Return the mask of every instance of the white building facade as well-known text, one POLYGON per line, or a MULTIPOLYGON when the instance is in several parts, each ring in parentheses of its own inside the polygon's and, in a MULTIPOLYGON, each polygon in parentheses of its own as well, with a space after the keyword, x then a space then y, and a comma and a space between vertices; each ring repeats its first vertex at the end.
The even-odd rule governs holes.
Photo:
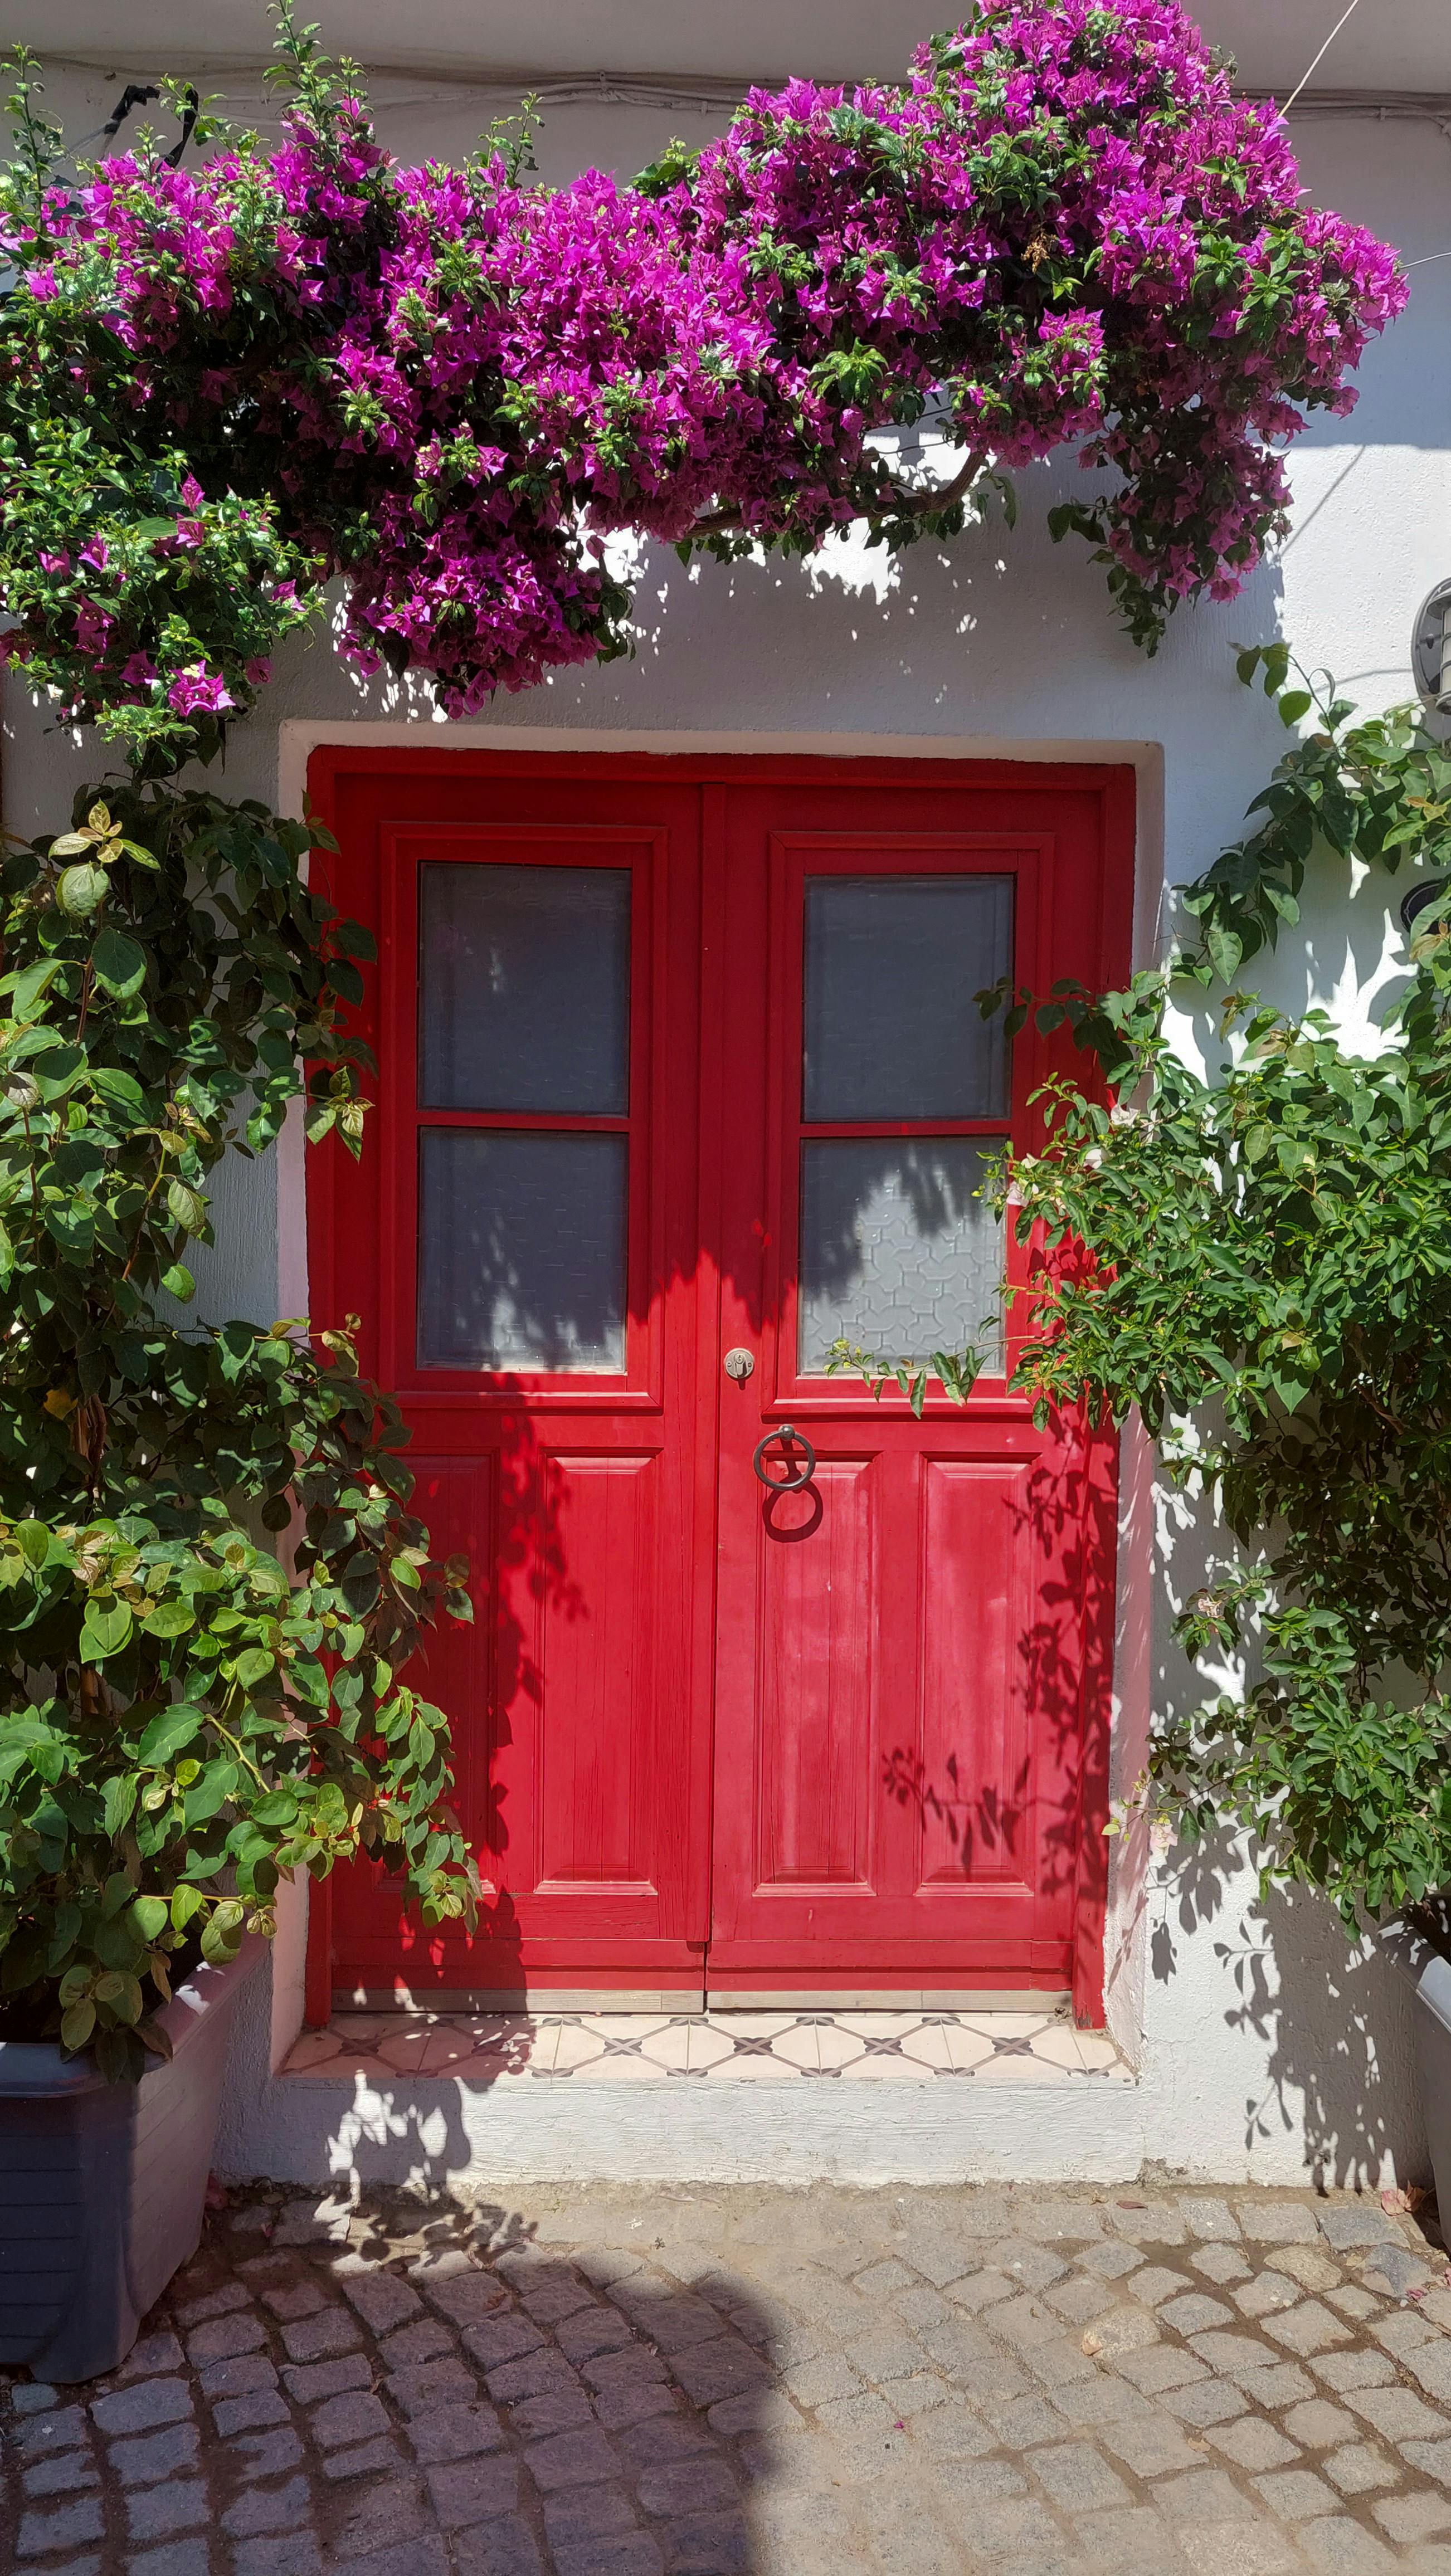
MULTIPOLYGON (((560 675, 470 724, 442 724, 420 690, 360 680, 323 638, 285 651, 256 715, 230 739, 220 789, 298 811, 318 748, 528 752, 567 763, 603 753, 1113 768, 1134 780, 1133 962, 1161 953, 1171 888, 1198 875, 1232 837, 1284 744, 1273 709, 1237 685, 1231 645, 1283 638, 1368 710, 1406 698, 1415 609, 1451 561, 1451 43, 1434 7, 1394 0, 1365 32, 1349 26, 1295 109, 1291 129, 1309 193, 1396 244, 1413 271, 1410 308, 1364 359, 1354 414, 1315 421, 1293 454, 1293 531, 1234 605, 1181 610, 1152 662, 1117 633, 1100 576, 1076 541, 1049 543, 1046 513, 1079 479, 1067 456, 1019 477, 1020 520, 890 559, 845 541, 805 568, 772 560, 686 569, 666 550, 640 563, 634 658, 560 675)), ((284 1905, 267 2006, 253 2013, 230 2096, 223 2168, 312 2181, 345 2171, 801 2179, 1119 2178, 1151 2167, 1227 2180, 1361 2182, 1415 2178, 1423 2163, 1410 2058, 1408 1992, 1382 1955, 1350 1949, 1330 1910, 1298 1895, 1261 1905, 1242 1853, 1152 1851, 1134 1833, 1112 1841, 1103 1967, 1106 2018, 1127 2078, 1078 2088, 1022 2084, 466 2088, 301 2083, 279 2072, 301 2025, 305 1897, 284 1905)), ((542 93, 541 176, 642 167, 674 132, 702 140, 749 79, 890 73, 932 22, 919 6, 674 11, 621 0, 594 14, 588 50, 562 0, 490 12, 487 44, 452 0, 429 0, 400 21, 365 0, 337 0, 324 34, 364 60, 382 137, 403 159, 456 156, 526 88, 542 93)), ((1122 1799, 1138 1775, 1153 1708, 1196 1687, 1171 1645, 1170 1622, 1213 1539, 1130 1436, 1121 1458, 1111 1791, 1122 1799)), ((208 1319, 306 1314, 311 1306, 304 1157, 292 1135, 266 1161, 223 1168, 199 1304, 208 1319)), ((1302 921, 1256 979, 1286 1009, 1327 1003, 1352 1037, 1376 1016, 1404 953, 1389 885, 1314 862, 1302 921)), ((171 11, 130 10, 123 40, 79 0, 54 0, 27 33, 47 57, 47 103, 77 138, 102 124, 122 82, 185 68, 171 11)), ((13 831, 63 830, 75 784, 105 769, 104 748, 60 732, 12 677, 5 694, 4 821, 13 831)), ((1236 50, 1246 85, 1289 93, 1339 11, 1296 0, 1265 30, 1247 0, 1210 0, 1205 32, 1236 50)), ((242 122, 263 115, 258 56, 234 3, 197 13, 198 71, 242 122)))

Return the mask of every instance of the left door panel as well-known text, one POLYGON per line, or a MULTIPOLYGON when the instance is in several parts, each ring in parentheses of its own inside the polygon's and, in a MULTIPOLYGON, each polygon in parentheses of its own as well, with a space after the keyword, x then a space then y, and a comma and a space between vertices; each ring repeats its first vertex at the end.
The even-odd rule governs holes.
POLYGON ((317 1316, 362 1315, 364 1366, 398 1394, 412 1433, 417 1506, 437 1551, 469 1554, 476 1625, 443 1625, 428 1649, 422 1685, 453 1719, 458 1807, 479 1862, 485 1893, 477 1934, 408 1924, 397 1885, 371 1865, 338 1874, 331 1898, 332 1990, 338 2001, 413 1996, 474 2002, 545 1988, 698 1998, 708 1917, 709 1640, 690 1566, 709 1552, 710 1455, 702 1461, 698 1317, 699 791, 689 785, 508 762, 486 776, 336 752, 314 756, 312 796, 339 839, 332 896, 379 939, 364 1015, 381 1070, 359 1167, 331 1139, 310 1158, 312 1303, 317 1316))

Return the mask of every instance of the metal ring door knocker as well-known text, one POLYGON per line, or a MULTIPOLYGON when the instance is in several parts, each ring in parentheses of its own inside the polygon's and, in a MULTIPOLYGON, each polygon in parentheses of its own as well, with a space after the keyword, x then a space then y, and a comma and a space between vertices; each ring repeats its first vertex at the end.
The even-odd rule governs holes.
POLYGON ((788 1493, 802 1490, 812 1482, 817 1466, 816 1452, 809 1439, 788 1422, 766 1433, 755 1449, 752 1463, 757 1479, 773 1493, 788 1493), (778 1442, 787 1453, 787 1473, 783 1478, 768 1474, 763 1462, 766 1451, 778 1442), (798 1469, 791 1465, 791 1453, 796 1450, 804 1452, 805 1464, 798 1469))

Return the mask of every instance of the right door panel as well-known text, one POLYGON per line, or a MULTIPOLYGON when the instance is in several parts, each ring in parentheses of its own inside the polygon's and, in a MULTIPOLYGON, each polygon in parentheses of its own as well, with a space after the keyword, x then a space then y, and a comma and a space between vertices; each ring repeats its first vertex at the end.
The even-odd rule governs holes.
POLYGON ((1050 1068, 1042 1042, 982 1022, 973 995, 1006 971, 1042 994, 1060 976, 1105 982, 1103 797, 1012 789, 786 785, 731 792, 724 835, 730 934, 724 968, 721 1347, 750 1351, 754 1373, 722 1384, 712 1928, 707 1984, 715 1996, 868 1992, 943 1998, 995 1988, 1070 1988, 1094 1855, 1083 1856, 1101 1764, 1095 1687, 1111 1590, 1111 1448, 1074 1421, 1035 1431, 1025 1402, 1007 1392, 1016 1328, 1003 1291, 1027 1260, 980 1192, 991 1155, 1034 1134, 1030 1096, 1050 1068), (985 1366, 965 1409, 933 1386, 919 1420, 897 1391, 875 1400, 858 1376, 827 1373, 833 1344, 918 1364, 973 1342, 985 1366), (802 1489, 773 1495, 761 1479, 799 1473, 813 1449, 816 1471, 802 1489))

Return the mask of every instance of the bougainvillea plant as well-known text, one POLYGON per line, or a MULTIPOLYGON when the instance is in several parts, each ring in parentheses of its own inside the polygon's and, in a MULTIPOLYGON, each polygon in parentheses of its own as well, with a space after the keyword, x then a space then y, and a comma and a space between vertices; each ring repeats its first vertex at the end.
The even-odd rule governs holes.
POLYGON ((758 544, 808 551, 854 521, 888 544, 954 532, 1000 474, 1068 443, 1105 477, 1101 495, 1055 514, 1092 540, 1133 634, 1151 645, 1176 600, 1234 594, 1284 519, 1283 447, 1311 407, 1350 408, 1349 371, 1405 298, 1394 255, 1353 224, 1305 205, 1285 126, 1272 107, 1241 101, 1173 0, 987 0, 964 26, 920 51, 903 85, 850 91, 802 81, 750 96, 724 136, 695 154, 675 146, 631 187, 595 171, 560 189, 525 184, 517 155, 491 145, 461 168, 401 169, 378 144, 349 67, 337 81, 282 0, 279 71, 291 89, 280 150, 213 133, 203 167, 181 168, 148 143, 70 181, 24 65, 18 93, 24 150, 0 218, 19 282, 7 301, 0 373, 0 589, 34 680, 128 745, 179 758, 253 700, 272 649, 338 573, 347 580, 346 647, 363 666, 425 671, 451 715, 563 665, 625 650, 629 598, 602 558, 601 539, 624 528, 724 555, 758 544), (893 441, 927 420, 953 451, 952 479, 931 484, 893 441))

